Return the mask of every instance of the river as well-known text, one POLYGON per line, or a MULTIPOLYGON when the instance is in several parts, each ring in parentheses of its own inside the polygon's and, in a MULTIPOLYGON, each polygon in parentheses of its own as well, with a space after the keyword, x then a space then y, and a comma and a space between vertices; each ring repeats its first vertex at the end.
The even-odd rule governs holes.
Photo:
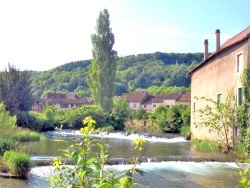
MULTIPOLYGON (((225 188, 236 187, 239 176, 239 169, 235 162, 236 160, 235 156, 216 153, 204 153, 195 151, 191 142, 188 141, 180 135, 174 134, 164 134, 164 135, 148 133, 143 133, 126 136, 122 133, 111 133, 108 135, 103 135, 105 143, 110 147, 108 153, 111 158, 121 158, 127 160, 136 153, 133 149, 133 140, 139 136, 145 137, 148 141, 145 145, 145 149, 141 155, 141 161, 143 161, 138 167, 146 172, 143 176, 136 176, 136 181, 146 188, 161 188, 168 187, 173 188, 177 187, 184 188, 200 188, 212 187, 225 188)), ((46 160, 51 160, 56 156, 60 155, 59 149, 63 149, 73 142, 82 140, 79 131, 69 130, 63 130, 61 131, 53 131, 45 133, 46 139, 36 142, 25 143, 23 146, 30 154, 33 161, 46 160)), ((27 180, 5 179, 0 179, 0 188, 33 188, 48 187, 46 181, 46 177, 53 171, 53 167, 49 166, 44 166, 40 167, 33 167, 27 180)), ((107 166, 107 168, 111 168, 116 171, 120 171, 130 167, 129 165, 118 164, 120 165, 107 166)), ((96 139, 100 139, 101 135, 93 135, 96 139)))

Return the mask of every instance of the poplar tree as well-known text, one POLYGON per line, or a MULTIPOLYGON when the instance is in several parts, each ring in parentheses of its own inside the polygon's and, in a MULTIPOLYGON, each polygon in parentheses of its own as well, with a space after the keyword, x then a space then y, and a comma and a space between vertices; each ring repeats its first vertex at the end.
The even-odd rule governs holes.
POLYGON ((107 112, 111 112, 112 106, 113 104, 112 99, 115 93, 115 82, 116 70, 117 64, 116 66, 116 61, 117 51, 113 50, 113 46, 115 41, 114 35, 110 26, 109 13, 107 9, 102 10, 104 11, 100 11, 99 16, 97 20, 96 33, 91 36, 92 43, 93 47, 92 52, 93 60, 92 58, 91 64, 88 70, 89 74, 87 81, 89 86, 92 97, 95 101, 96 104, 100 106, 103 110, 107 112))

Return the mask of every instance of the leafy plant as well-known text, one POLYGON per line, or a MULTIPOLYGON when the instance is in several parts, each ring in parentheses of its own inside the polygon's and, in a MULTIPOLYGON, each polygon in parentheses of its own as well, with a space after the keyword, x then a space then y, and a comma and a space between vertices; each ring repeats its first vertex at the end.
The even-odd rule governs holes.
POLYGON ((30 159, 28 155, 24 153, 12 150, 5 152, 3 157, 4 163, 6 163, 8 166, 12 174, 16 175, 20 178, 27 178, 27 176, 29 172, 31 167, 31 163, 30 159))
POLYGON ((77 187, 88 188, 92 187, 105 188, 114 188, 112 187, 129 188, 135 184, 134 180, 134 176, 136 172, 141 174, 145 173, 144 172, 136 168, 140 154, 143 149, 143 144, 145 141, 144 139, 140 138, 134 141, 135 149, 138 151, 136 156, 133 160, 134 165, 131 169, 115 174, 112 170, 105 171, 104 167, 108 157, 107 152, 107 147, 102 141, 100 142, 91 139, 90 135, 95 132, 95 121, 90 117, 86 117, 83 122, 86 127, 79 129, 83 135, 83 142, 74 144, 69 147, 69 148, 62 150, 63 156, 71 159, 73 166, 67 166, 63 165, 63 158, 54 158, 54 170, 55 174, 49 178, 49 182, 51 187, 77 187), (92 149, 93 143, 97 145, 99 149, 99 153, 92 153, 92 149))

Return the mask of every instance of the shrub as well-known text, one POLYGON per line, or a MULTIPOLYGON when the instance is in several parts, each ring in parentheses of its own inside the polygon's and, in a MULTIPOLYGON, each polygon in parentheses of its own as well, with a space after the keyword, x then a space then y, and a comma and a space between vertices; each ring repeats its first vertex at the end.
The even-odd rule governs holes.
POLYGON ((9 112, 7 110, 6 112, 5 105, 2 103, 0 103, 0 137, 1 139, 6 138, 8 139, 10 135, 11 135, 15 132, 16 124, 16 117, 14 116, 10 116, 9 112))
POLYGON ((29 172, 31 167, 31 163, 30 159, 28 155, 24 153, 12 150, 5 152, 3 158, 4 162, 8 165, 9 168, 11 173, 15 175, 17 175, 18 178, 27 178, 27 176, 29 172))
POLYGON ((185 125, 181 127, 180 132, 181 134, 185 135, 189 135, 190 133, 190 126, 189 125, 185 125))
POLYGON ((222 148, 219 142, 216 141, 202 140, 203 141, 195 139, 194 141, 193 139, 194 146, 197 151, 208 152, 213 152, 220 151, 222 148))
POLYGON ((13 140, 5 139, 0 139, 0 156, 2 156, 5 152, 14 148, 14 145, 13 140))

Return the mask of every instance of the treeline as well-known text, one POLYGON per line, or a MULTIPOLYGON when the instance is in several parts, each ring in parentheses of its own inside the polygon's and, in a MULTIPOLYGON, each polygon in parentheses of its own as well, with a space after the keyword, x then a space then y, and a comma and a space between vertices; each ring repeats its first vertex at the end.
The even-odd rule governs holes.
MULTIPOLYGON (((165 88, 172 87, 188 88, 190 84, 190 78, 186 77, 186 73, 203 60, 203 53, 166 53, 156 52, 151 54, 141 54, 122 57, 117 58, 116 89, 116 95, 120 96, 123 92, 134 92, 135 90, 142 89, 146 90, 151 86, 150 93, 157 93, 151 87, 156 88, 166 92, 165 88)), ((34 94, 39 97, 48 91, 62 93, 75 93, 79 96, 90 96, 90 92, 86 80, 88 73, 87 69, 90 64, 90 60, 86 60, 84 61, 78 61, 69 63, 44 72, 32 72, 32 83, 34 94)))

